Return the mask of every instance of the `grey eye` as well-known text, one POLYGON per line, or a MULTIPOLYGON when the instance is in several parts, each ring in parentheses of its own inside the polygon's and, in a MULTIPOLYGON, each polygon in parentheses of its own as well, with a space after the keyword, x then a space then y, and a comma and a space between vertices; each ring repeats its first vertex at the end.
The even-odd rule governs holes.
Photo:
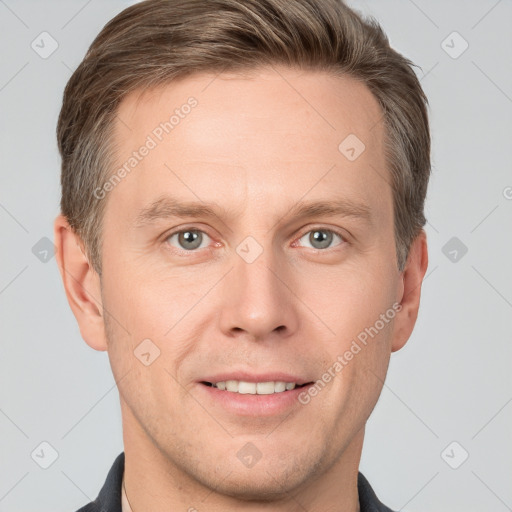
POLYGON ((175 237, 177 237, 178 247, 179 249, 183 249, 188 251, 192 251, 201 247, 201 245, 204 240, 203 234, 204 235, 206 234, 199 230, 186 229, 188 230, 183 230, 170 235, 167 240, 170 242, 175 237))
POLYGON ((329 248, 334 238, 334 237, 338 237, 343 243, 342 237, 333 231, 326 229, 314 229, 302 236, 301 240, 306 237, 308 241, 314 249, 322 249, 329 248))

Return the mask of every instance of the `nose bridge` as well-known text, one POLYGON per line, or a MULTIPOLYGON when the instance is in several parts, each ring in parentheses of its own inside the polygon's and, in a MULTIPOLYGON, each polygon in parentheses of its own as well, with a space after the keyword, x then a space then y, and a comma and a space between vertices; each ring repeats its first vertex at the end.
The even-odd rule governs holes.
POLYGON ((288 330, 294 330, 297 323, 293 306, 291 300, 293 296, 285 284, 287 280, 283 274, 282 255, 275 252, 272 246, 272 241, 268 239, 263 243, 252 237, 247 237, 236 248, 233 260, 234 269, 226 276, 225 288, 226 298, 223 304, 221 316, 221 326, 226 334, 230 331, 241 330, 255 338, 262 338, 268 335, 278 328, 288 330))

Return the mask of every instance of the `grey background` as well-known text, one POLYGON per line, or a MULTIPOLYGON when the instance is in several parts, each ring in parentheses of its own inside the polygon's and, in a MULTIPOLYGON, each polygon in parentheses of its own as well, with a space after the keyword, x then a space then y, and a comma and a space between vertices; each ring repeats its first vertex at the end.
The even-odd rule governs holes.
MULTIPOLYGON (((360 468, 384 503, 394 509, 412 511, 512 511, 512 349, 510 329, 512 308, 512 144, 511 1, 353 0, 350 5, 379 19, 393 46, 422 68, 416 71, 429 98, 433 143, 433 171, 426 208, 430 260, 416 329, 405 348, 392 356, 388 377, 380 399, 369 422, 360 468), (470 46, 459 56, 465 42, 470 46)), ((55 129, 63 87, 102 25, 131 2, 90 0, 44 1, 0 0, 0 56, 1 155, 0 220, 2 239, 0 275, 0 309, 2 333, 0 359, 0 511, 73 511, 95 498, 116 455, 123 450, 118 395, 105 352, 95 352, 83 342, 63 290, 55 259, 44 250, 52 234, 52 221, 58 213, 60 163, 56 147, 55 129), (59 43, 53 54, 43 59, 30 45, 45 30, 59 43), (41 453, 41 442, 48 442, 59 456, 46 470, 33 452, 41 453)), ((47 463, 52 450, 43 445, 47 463)))

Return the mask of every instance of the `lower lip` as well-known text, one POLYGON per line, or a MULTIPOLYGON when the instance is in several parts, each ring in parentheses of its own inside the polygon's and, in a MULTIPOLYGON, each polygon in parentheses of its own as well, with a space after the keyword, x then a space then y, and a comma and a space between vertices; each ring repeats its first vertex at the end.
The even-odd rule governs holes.
POLYGON ((202 393, 206 393, 210 401, 214 401, 230 412, 238 415, 249 416, 269 416, 276 415, 291 411, 293 408, 302 405, 298 399, 300 393, 307 390, 309 386, 305 386, 277 393, 264 395, 252 394, 242 394, 219 389, 215 387, 199 383, 199 387, 202 393))

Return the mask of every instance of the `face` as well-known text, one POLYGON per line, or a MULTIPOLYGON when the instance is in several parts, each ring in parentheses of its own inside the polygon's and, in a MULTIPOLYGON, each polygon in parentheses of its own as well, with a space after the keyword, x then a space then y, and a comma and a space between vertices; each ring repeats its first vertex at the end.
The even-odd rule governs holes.
POLYGON ((332 470, 355 445, 360 446, 364 425, 379 396, 396 332, 403 286, 397 267, 393 221, 393 198, 384 156, 384 132, 379 104, 365 86, 348 77, 280 68, 259 70, 247 75, 196 75, 142 94, 132 94, 121 103, 115 127, 116 164, 121 179, 106 186, 103 232, 101 293, 110 362, 120 390, 124 427, 138 443, 154 446, 171 467, 206 486, 233 496, 277 496, 332 470), (296 384, 295 389, 279 390, 288 383, 296 384))

